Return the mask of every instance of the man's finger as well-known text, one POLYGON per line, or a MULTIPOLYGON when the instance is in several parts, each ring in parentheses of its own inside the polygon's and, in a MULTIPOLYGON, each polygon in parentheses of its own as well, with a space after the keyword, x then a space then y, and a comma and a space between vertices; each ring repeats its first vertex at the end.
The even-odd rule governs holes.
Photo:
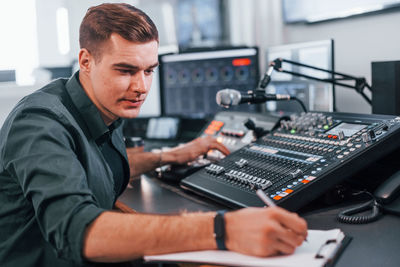
POLYGON ((226 146, 219 142, 215 140, 215 141, 210 144, 210 149, 216 149, 223 153, 225 155, 229 155, 230 153, 229 149, 226 146))
POLYGON ((295 232, 282 226, 276 230, 276 238, 281 242, 285 243, 290 246, 292 247, 296 247, 300 245, 301 245, 304 240, 305 237, 301 234, 295 232))
POLYGON ((276 240, 274 243, 274 247, 279 253, 286 254, 290 254, 294 253, 296 246, 294 246, 285 242, 279 241, 281 240, 276 240))
POLYGON ((307 225, 306 221, 298 216, 297 214, 289 212, 283 209, 280 210, 283 211, 276 214, 276 218, 282 226, 293 231, 298 234, 304 236, 304 239, 307 235, 307 225))

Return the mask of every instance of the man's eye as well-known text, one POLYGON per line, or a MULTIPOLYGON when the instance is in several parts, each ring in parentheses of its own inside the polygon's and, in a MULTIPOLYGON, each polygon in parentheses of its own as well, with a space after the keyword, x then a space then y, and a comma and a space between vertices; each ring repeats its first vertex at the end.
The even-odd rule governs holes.
POLYGON ((148 75, 150 75, 154 73, 154 69, 148 69, 150 70, 146 70, 145 73, 148 75))
POLYGON ((131 70, 125 69, 118 69, 119 72, 123 74, 130 74, 133 72, 131 70))

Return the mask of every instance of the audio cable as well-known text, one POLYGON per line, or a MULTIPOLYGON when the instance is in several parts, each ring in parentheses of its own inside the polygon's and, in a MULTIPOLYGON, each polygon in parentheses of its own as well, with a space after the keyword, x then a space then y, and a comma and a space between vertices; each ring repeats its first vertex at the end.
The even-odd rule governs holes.
POLYGON ((398 210, 386 207, 382 204, 369 192, 364 190, 354 194, 355 195, 364 193, 368 194, 372 199, 362 204, 355 207, 350 208, 340 212, 337 216, 338 221, 343 223, 352 224, 364 224, 372 222, 378 220, 384 213, 393 215, 400 216, 400 210, 398 210), (368 214, 364 215, 355 215, 363 212, 367 211, 370 210, 372 211, 368 214))

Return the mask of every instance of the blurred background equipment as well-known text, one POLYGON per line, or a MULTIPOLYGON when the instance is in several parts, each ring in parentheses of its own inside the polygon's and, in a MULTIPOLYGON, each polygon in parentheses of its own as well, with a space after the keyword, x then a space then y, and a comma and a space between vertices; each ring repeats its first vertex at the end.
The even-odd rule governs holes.
MULTIPOLYGON (((209 118, 224 108, 218 106, 215 100, 216 93, 223 88, 235 88, 244 92, 256 88, 259 79, 258 52, 257 48, 232 48, 197 50, 189 52, 174 54, 161 55, 159 59, 160 65, 160 92, 162 116, 179 116, 197 118, 209 118)), ((258 106, 252 105, 235 107, 234 111, 251 111, 255 112, 259 110, 258 106)))
MULTIPOLYGON (((274 73, 270 83, 266 90, 267 93, 276 94, 287 94, 295 96, 305 104, 307 110, 314 111, 332 111, 336 110, 335 97, 335 86, 332 84, 315 81, 284 73, 274 73)), ((334 40, 322 40, 318 41, 275 46, 267 48, 266 59, 267 65, 277 58, 282 58, 310 65, 324 69, 334 71, 334 40)), ((299 73, 316 77, 323 79, 333 78, 333 75, 329 73, 322 73, 312 69, 294 65, 283 63, 281 67, 285 70, 299 73)), ((269 111, 281 112, 279 111, 300 112, 300 107, 287 102, 267 102, 265 108, 269 111)))
POLYGON ((379 62, 372 62, 372 92, 373 90, 372 99, 372 112, 375 114, 383 114, 400 115, 400 61, 383 61, 379 62))
POLYGON ((272 69, 280 73, 284 73, 314 81, 322 82, 353 89, 363 97, 368 104, 372 105, 372 101, 369 96, 365 93, 364 89, 368 89, 366 90, 370 93, 372 89, 364 77, 357 77, 339 72, 328 70, 310 65, 305 64, 282 58, 278 58, 270 62, 268 71, 265 75, 266 79, 262 79, 267 81, 265 83, 261 82, 262 89, 268 86, 268 81, 272 75, 272 69), (291 66, 297 66, 302 68, 311 70, 314 73, 310 74, 306 74, 285 69, 281 66, 284 64, 288 64, 291 66), (327 73, 332 77, 326 78, 320 78, 321 74, 327 73))
POLYGON ((340 0, 330 1, 308 0, 283 0, 283 15, 285 23, 294 23, 301 22, 312 23, 330 20, 340 19, 380 12, 393 10, 400 7, 400 0, 370 0, 356 1, 340 0))

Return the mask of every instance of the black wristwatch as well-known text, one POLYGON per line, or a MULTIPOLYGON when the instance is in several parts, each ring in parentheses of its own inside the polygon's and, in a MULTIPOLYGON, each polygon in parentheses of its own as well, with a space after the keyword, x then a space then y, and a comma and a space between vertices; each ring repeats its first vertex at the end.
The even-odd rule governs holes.
POLYGON ((227 250, 227 249, 225 245, 225 222, 224 215, 226 211, 224 210, 218 210, 214 219, 214 236, 216 241, 217 247, 220 250, 227 250))

